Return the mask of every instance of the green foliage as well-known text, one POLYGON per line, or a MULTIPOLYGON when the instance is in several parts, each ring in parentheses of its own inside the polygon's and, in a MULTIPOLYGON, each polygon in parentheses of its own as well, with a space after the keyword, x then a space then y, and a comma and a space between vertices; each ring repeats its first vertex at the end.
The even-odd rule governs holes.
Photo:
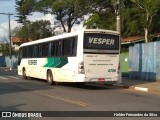
POLYGON ((84 19, 83 16, 84 15, 86 11, 85 10, 85 4, 84 0, 41 0, 36 3, 36 11, 39 11, 45 13, 43 14, 51 13, 49 14, 54 14, 57 21, 55 21, 55 28, 63 29, 63 32, 70 32, 74 24, 78 24, 84 19))
POLYGON ((2 53, 2 55, 9 55, 9 44, 8 43, 4 43, 0 45, 0 53, 2 53))
POLYGON ((101 0, 90 0, 89 9, 88 13, 89 11, 91 14, 89 18, 86 22, 85 24, 87 27, 88 28, 92 28, 107 29, 115 30, 116 29, 115 26, 116 17, 114 11, 113 4, 112 6, 111 0, 105 0, 107 1, 101 0))
POLYGON ((148 42, 148 32, 149 34, 152 30, 151 29, 153 28, 151 28, 153 24, 153 18, 157 16, 158 11, 160 10, 159 5, 160 7, 160 1, 158 0, 131 0, 136 6, 136 8, 140 11, 141 11, 140 17, 141 15, 142 19, 138 19, 142 22, 144 23, 142 25, 141 23, 141 28, 142 26, 145 32, 145 41, 148 42))
POLYGON ((25 22, 28 22, 27 18, 28 14, 29 16, 33 10, 35 6, 35 0, 17 0, 15 1, 16 5, 15 8, 17 12, 18 16, 15 16, 19 18, 16 20, 18 23, 22 23, 25 24, 25 22))
POLYGON ((23 25, 19 31, 18 30, 17 36, 22 40, 20 41, 27 42, 30 40, 28 39, 35 40, 43 38, 50 37, 53 35, 52 32, 52 28, 50 27, 50 23, 49 21, 45 21, 41 20, 42 21, 38 21, 30 23, 25 23, 24 26, 23 25))
MULTIPOLYGON (((24 23, 27 21, 27 16, 36 11, 41 12, 45 14, 49 13, 55 16, 56 21, 54 21, 55 26, 54 30, 58 28, 62 30, 64 32, 70 32, 73 26, 73 25, 78 24, 85 20, 83 15, 87 15, 90 17, 86 20, 85 25, 89 28, 94 28, 105 29, 116 30, 116 17, 114 7, 114 3, 118 0, 16 0, 16 9, 18 13, 18 17, 21 22, 24 23)), ((149 34, 160 32, 160 0, 121 0, 121 29, 122 37, 124 38, 134 36, 138 36, 145 35, 145 33, 144 29, 148 30, 149 34)), ((21 31, 22 32, 24 37, 27 38, 31 38, 36 39, 41 35, 37 35, 28 36, 28 34, 25 35, 26 31, 31 31, 30 30, 28 27, 30 27, 30 23, 26 24, 25 25, 21 31)), ((29 32, 29 35, 33 33, 29 32)), ((39 31, 34 31, 37 32, 39 31)))

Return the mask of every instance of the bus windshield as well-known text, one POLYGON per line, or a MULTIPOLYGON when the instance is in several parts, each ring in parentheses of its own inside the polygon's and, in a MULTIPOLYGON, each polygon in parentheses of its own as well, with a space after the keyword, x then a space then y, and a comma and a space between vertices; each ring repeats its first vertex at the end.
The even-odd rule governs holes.
POLYGON ((98 33, 85 33, 84 36, 84 49, 90 49, 105 50, 119 50, 119 36, 117 35, 106 34, 98 33))

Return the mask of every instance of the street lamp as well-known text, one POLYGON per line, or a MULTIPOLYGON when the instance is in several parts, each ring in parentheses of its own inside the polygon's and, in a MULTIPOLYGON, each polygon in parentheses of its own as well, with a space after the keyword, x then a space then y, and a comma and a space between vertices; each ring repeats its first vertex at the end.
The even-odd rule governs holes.
POLYGON ((8 21, 9 31, 8 30, 9 34, 8 38, 9 36, 9 40, 10 44, 9 47, 10 61, 10 70, 12 70, 12 51, 11 38, 11 34, 10 21, 10 16, 15 14, 7 13, 0 13, 0 14, 5 15, 9 16, 8 17, 8 21))

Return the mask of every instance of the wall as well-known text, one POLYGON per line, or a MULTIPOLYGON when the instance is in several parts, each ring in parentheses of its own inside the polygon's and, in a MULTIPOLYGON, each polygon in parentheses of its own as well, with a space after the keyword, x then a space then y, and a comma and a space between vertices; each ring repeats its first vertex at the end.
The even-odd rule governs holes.
MULTIPOLYGON (((0 67, 10 67, 11 65, 10 56, 0 56, 0 67)), ((18 58, 16 56, 12 56, 12 64, 13 68, 17 68, 17 64, 18 58)))
POLYGON ((159 81, 160 79, 160 54, 159 50, 160 46, 160 42, 159 41, 157 42, 152 42, 145 44, 147 43, 141 43, 133 45, 135 46, 130 46, 129 49, 129 70, 130 68, 129 77, 131 79, 143 80, 152 81, 159 81))
POLYGON ((121 66, 122 76, 124 76, 128 77, 129 71, 129 52, 123 52, 125 53, 121 53, 121 66))

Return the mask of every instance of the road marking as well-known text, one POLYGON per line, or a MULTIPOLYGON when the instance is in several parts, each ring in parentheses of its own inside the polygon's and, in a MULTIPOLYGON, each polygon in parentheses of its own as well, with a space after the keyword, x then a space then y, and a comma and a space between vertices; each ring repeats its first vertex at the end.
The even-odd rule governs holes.
POLYGON ((68 99, 70 98, 65 98, 58 96, 47 94, 43 92, 39 91, 35 91, 35 90, 29 87, 27 87, 23 85, 19 85, 12 82, 12 83, 9 84, 13 84, 19 87, 26 89, 28 89, 34 92, 35 93, 37 93, 45 96, 59 100, 63 101, 74 104, 84 107, 87 107, 88 105, 88 104, 80 101, 74 100, 68 99))
POLYGON ((86 103, 75 100, 71 100, 67 98, 63 98, 59 96, 56 96, 43 93, 44 92, 34 91, 37 93, 48 96, 49 97, 63 101, 68 102, 73 104, 77 104, 77 105, 85 107, 89 105, 86 103))
POLYGON ((8 78, 0 76, 0 79, 5 79, 3 80, 7 79, 8 79, 8 78))
POLYGON ((20 78, 12 76, 7 76, 10 78, 16 79, 20 79, 20 78))

